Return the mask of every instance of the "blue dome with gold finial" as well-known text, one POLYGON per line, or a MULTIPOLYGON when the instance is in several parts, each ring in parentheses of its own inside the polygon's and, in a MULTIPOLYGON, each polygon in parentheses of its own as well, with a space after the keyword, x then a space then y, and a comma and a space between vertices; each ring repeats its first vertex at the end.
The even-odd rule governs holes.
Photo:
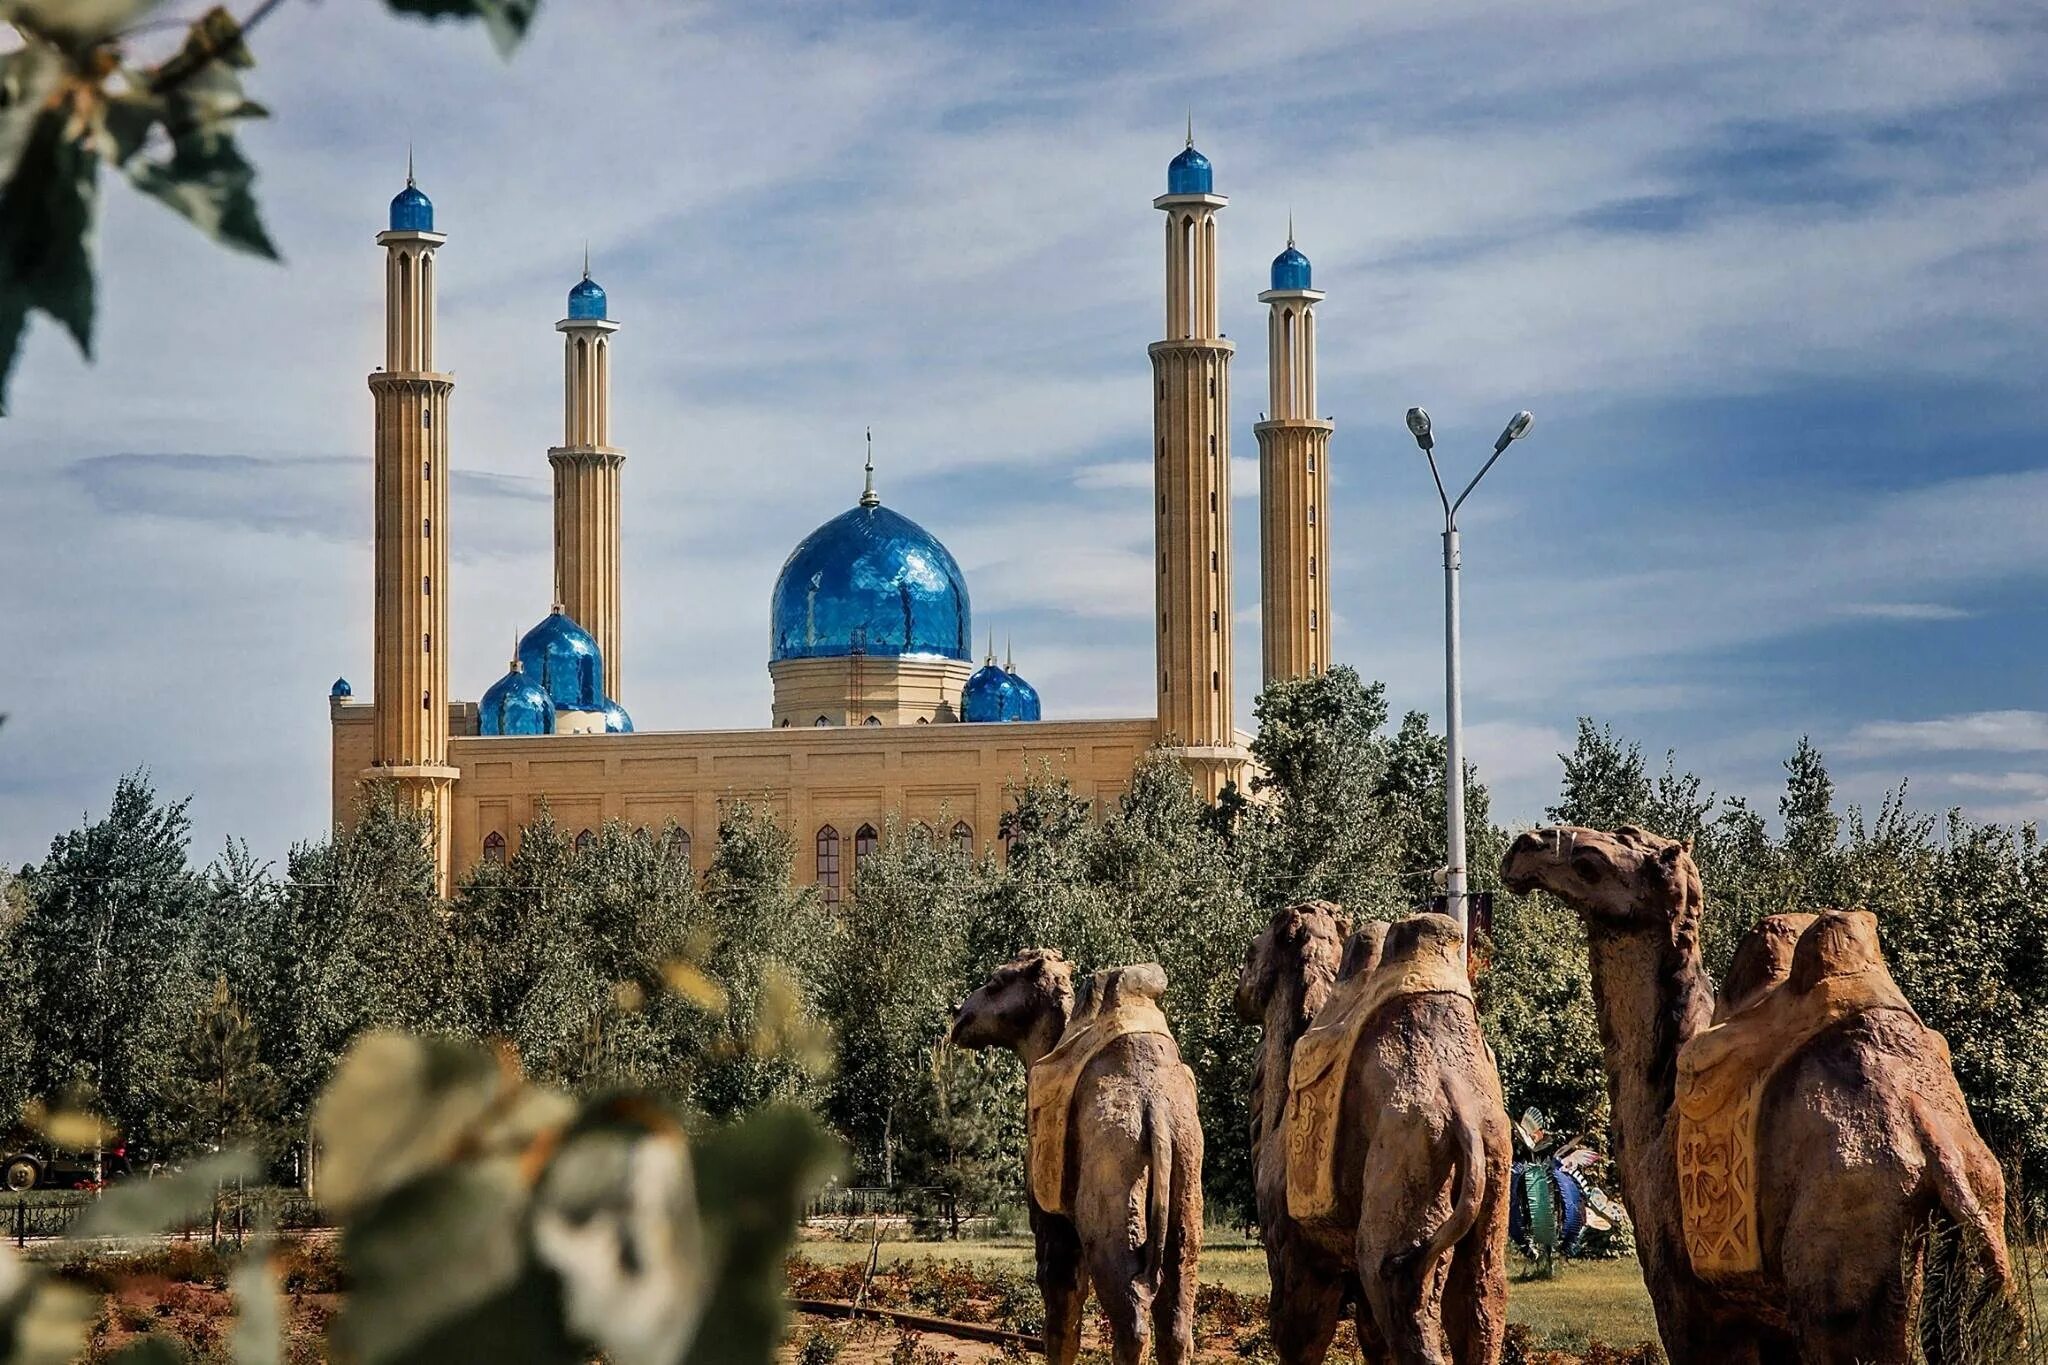
POLYGON ((350 699, 353 694, 351 684, 344 678, 338 677, 330 689, 330 699, 350 699))
POLYGON ((1191 136, 1186 148, 1170 162, 1168 172, 1168 193, 1173 195, 1196 194, 1209 194, 1213 192, 1213 177, 1211 162, 1195 148, 1191 136))
POLYGON ((771 602, 771 661, 852 656, 971 659, 969 591, 957 562, 941 542, 912 520, 881 505, 870 485, 857 506, 825 523, 799 543, 779 572, 771 602))
POLYGON ((630 716, 622 705, 606 696, 601 709, 604 719, 604 728, 606 733, 633 733, 634 726, 630 716))
POLYGON ((961 712, 963 722, 990 723, 1011 719, 1008 713, 1012 708, 1012 677, 995 661, 992 651, 985 664, 969 678, 963 689, 961 712))
POLYGON ((1271 289, 1276 290, 1311 290, 1311 265, 1309 259, 1297 249, 1291 237, 1282 253, 1274 258, 1271 268, 1271 289))
POLYGON ((517 657, 527 677, 541 686, 558 710, 602 711, 605 697, 601 654, 596 640, 557 605, 548 617, 525 634, 518 643, 517 657))
POLYGON ((433 206, 427 196, 417 188, 409 175, 406 187, 390 202, 389 228, 394 231, 433 231, 433 206))
POLYGON ((607 298, 605 290, 586 273, 582 280, 572 287, 568 296, 568 318, 572 320, 604 320, 607 316, 607 298))
POLYGON ((552 734, 555 727, 555 706, 546 689, 534 678, 526 674, 519 659, 514 657, 507 673, 486 690, 479 704, 479 733, 487 736, 552 734))
POLYGON ((1041 704, 1038 692, 1029 682, 1015 672, 1014 664, 1007 664, 1006 671, 1010 687, 1010 713, 1004 718, 1018 721, 1035 722, 1041 719, 1041 704))

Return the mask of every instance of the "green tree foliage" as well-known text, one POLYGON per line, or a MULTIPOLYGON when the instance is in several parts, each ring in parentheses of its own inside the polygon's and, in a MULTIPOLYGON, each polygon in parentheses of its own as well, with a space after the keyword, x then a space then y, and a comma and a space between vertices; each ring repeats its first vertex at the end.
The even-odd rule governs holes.
MULTIPOLYGON (((160 0, 0 0, 0 21, 18 43, 0 57, 0 407, 32 313, 39 312, 63 326, 90 358, 97 289, 94 243, 102 170, 120 173, 136 189, 166 205, 216 241, 268 259, 277 258, 252 195, 255 172, 234 139, 239 123, 268 113, 243 93, 242 76, 254 63, 246 35, 282 1, 263 0, 241 21, 218 5, 190 22, 176 48, 157 59, 141 52, 156 31, 184 26, 184 20, 159 20, 160 0)), ((429 17, 482 19, 500 49, 509 52, 529 26, 539 0, 385 0, 397 12, 429 17)))
POLYGON ((217 978, 213 994, 199 1010, 182 1045, 165 1101, 166 1118, 181 1150, 216 1150, 234 1146, 269 1149, 275 1138, 274 1126, 281 1092, 274 1074, 262 1056, 257 1034, 223 977, 217 978))

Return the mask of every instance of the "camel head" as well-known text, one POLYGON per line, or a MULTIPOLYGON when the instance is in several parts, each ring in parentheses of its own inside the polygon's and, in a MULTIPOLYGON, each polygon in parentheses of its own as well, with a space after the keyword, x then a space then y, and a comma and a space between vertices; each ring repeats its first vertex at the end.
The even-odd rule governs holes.
POLYGON ((1632 825, 1610 832, 1573 825, 1528 831, 1516 839, 1503 861, 1501 875, 1509 889, 1521 895, 1536 889, 1547 890, 1575 908, 1589 926, 1624 931, 1663 931, 1677 937, 1690 937, 1696 928, 1703 903, 1700 879, 1687 842, 1667 839, 1632 825))
POLYGON ((1263 1023, 1269 1005, 1284 992, 1294 992, 1293 1011, 1304 1028, 1336 979, 1352 924, 1337 905, 1323 901, 1307 901, 1274 912, 1267 927, 1251 942, 1238 978, 1234 999, 1237 1014, 1244 1023, 1263 1023))
POLYGON ((1073 967, 1059 951, 1050 949, 1028 949, 998 969, 958 1006, 949 1036, 954 1044, 967 1048, 1008 1047, 1021 1053, 1029 1047, 1043 1055, 1063 1032, 1074 1005, 1073 967))

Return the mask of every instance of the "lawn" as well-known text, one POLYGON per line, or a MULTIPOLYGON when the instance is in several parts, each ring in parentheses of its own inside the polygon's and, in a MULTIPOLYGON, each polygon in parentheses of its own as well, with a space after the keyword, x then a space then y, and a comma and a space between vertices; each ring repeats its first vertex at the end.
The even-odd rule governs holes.
MULTIPOLYGON (((1509 1320, 1528 1323, 1539 1344, 1572 1350, 1593 1339, 1624 1346, 1655 1339, 1654 1321, 1635 1261, 1570 1262, 1556 1279, 1512 1279, 1509 1288, 1509 1320)), ((884 1241, 880 1249, 881 1263, 927 1259, 966 1261, 983 1270, 1005 1269, 1029 1273, 1033 1262, 1030 1239, 1019 1237, 955 1242, 884 1241)), ((1269 1288, 1263 1252, 1237 1233, 1211 1229, 1202 1257, 1201 1279, 1244 1294, 1265 1295, 1269 1288)), ((805 1239, 800 1248, 802 1255, 819 1262, 864 1260, 869 1248, 865 1242, 805 1239)), ((1510 1264, 1517 1273, 1527 1268, 1518 1258, 1510 1264)))

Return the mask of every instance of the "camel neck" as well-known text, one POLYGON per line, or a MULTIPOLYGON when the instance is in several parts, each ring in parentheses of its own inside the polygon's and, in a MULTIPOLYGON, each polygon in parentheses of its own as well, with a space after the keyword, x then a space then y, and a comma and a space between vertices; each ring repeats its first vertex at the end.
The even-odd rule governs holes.
POLYGON ((1616 1152, 1629 1191, 1675 1195, 1676 1169, 1665 1126, 1675 1100, 1678 1053, 1683 1043, 1710 1025, 1714 998, 1695 944, 1675 941, 1667 934, 1617 931, 1592 924, 1589 936, 1593 991, 1608 1076, 1616 1152))
POLYGON ((1066 1011, 1047 1010, 1041 1013, 1031 1028, 1015 1045, 1013 1050, 1027 1069, 1034 1065, 1051 1051, 1058 1043, 1066 1025, 1066 1011))
POLYGON ((1331 982, 1304 974, 1281 984, 1267 1005, 1256 1074, 1260 1082, 1257 1095, 1259 1134, 1278 1132, 1285 1110, 1292 1049, 1327 999, 1331 989, 1331 982))

